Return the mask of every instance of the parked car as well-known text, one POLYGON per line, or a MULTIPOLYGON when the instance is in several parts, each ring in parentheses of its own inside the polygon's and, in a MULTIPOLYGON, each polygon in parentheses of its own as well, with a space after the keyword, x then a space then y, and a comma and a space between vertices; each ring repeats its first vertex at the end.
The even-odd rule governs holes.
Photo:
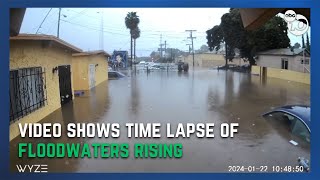
POLYGON ((145 65, 147 63, 144 61, 140 61, 139 64, 141 65, 145 65))
POLYGON ((284 106, 276 108, 264 114, 263 113, 263 117, 267 117, 270 118, 275 119, 279 122, 282 122, 284 126, 288 126, 286 128, 294 135, 295 135, 303 140, 307 142, 310 142, 310 135, 311 131, 310 126, 310 108, 309 106, 299 105, 287 105, 289 106, 284 106))
POLYGON ((113 79, 118 79, 126 77, 125 75, 120 72, 116 71, 109 71, 108 74, 108 79, 112 80, 113 79))
MULTIPOLYGON (((281 135, 285 138, 287 138, 288 142, 295 146, 300 146, 300 147, 308 150, 309 152, 306 157, 297 157, 298 163, 304 167, 305 171, 309 171, 309 167, 310 145, 311 124, 310 113, 310 106, 300 105, 289 105, 285 106, 279 107, 267 112, 262 115, 281 135)), ((288 151, 292 151, 289 148, 288 151)))
POLYGON ((183 71, 188 72, 189 68, 189 67, 188 63, 180 62, 178 64, 178 70, 179 72, 183 71))

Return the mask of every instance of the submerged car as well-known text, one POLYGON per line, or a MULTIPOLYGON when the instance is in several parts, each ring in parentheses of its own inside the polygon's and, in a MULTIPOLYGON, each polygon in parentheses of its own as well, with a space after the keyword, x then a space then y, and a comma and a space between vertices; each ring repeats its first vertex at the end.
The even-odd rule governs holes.
POLYGON ((301 153, 297 159, 300 165, 304 167, 305 171, 309 171, 309 167, 310 145, 311 124, 310 113, 310 106, 300 105, 289 105, 285 106, 279 107, 267 112, 262 115, 274 129, 278 131, 281 136, 287 139, 288 143, 293 144, 292 148, 296 148, 296 149, 300 148, 305 150, 308 154, 301 153))
POLYGON ((310 108, 309 106, 299 105, 287 105, 289 106, 284 106, 276 108, 275 109, 264 114, 263 113, 263 117, 267 117, 268 116, 269 118, 276 119, 278 122, 283 124, 292 134, 309 143, 310 141, 310 135, 311 131, 310 126, 310 108))
POLYGON ((118 79, 126 77, 127 76, 121 73, 122 72, 114 71, 109 71, 108 74, 108 79, 111 79, 109 80, 114 79, 118 79))

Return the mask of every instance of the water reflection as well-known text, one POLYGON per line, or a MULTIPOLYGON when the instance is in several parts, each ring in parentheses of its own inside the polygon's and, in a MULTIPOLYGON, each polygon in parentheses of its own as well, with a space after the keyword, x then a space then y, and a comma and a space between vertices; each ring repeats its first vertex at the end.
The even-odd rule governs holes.
MULTIPOLYGON (((274 107, 286 104, 310 104, 310 86, 271 78, 262 83, 259 77, 229 71, 197 70, 187 72, 163 71, 139 72, 126 79, 112 81, 97 87, 84 96, 76 98, 73 103, 63 108, 66 112, 60 110, 46 121, 79 122, 92 122, 111 123, 116 122, 123 126, 126 122, 161 123, 171 123, 173 127, 180 123, 205 123, 212 122, 216 124, 217 130, 222 122, 236 122, 240 123, 239 132, 234 138, 226 139, 220 138, 218 130, 215 139, 200 138, 178 139, 161 138, 156 140, 152 139, 130 139, 126 137, 126 131, 122 132, 122 136, 117 139, 94 138, 82 140, 88 142, 97 142, 118 143, 125 142, 131 145, 135 143, 182 143, 184 147, 184 157, 178 160, 166 159, 144 159, 138 160, 131 157, 125 160, 117 159, 82 159, 69 162, 71 167, 60 166, 60 171, 103 172, 174 172, 178 171, 183 172, 226 172, 228 165, 293 165, 296 161, 296 156, 306 153, 301 150, 292 151, 288 152, 292 145, 288 143, 287 139, 276 130, 261 117, 262 113, 274 107)), ((63 139, 63 141, 73 142, 80 140, 74 139, 63 139)), ((10 157, 13 162, 19 161, 15 158, 10 157)), ((22 139, 15 139, 15 143, 22 139)))
POLYGON ((72 172, 77 171, 80 164, 80 159, 74 158, 34 158, 36 159, 28 158, 18 158, 18 143, 33 143, 33 149, 35 149, 37 143, 84 143, 87 139, 71 138, 67 138, 66 133, 66 127, 68 123, 98 122, 100 118, 106 114, 110 105, 108 91, 108 83, 104 82, 91 91, 86 92, 84 96, 77 97, 72 101, 66 104, 61 108, 55 111, 51 114, 44 118, 40 123, 60 123, 62 126, 62 132, 63 136, 60 138, 22 138, 18 137, 14 139, 10 142, 10 167, 11 171, 17 171, 16 165, 19 164, 23 165, 26 164, 47 164, 50 172, 72 172))

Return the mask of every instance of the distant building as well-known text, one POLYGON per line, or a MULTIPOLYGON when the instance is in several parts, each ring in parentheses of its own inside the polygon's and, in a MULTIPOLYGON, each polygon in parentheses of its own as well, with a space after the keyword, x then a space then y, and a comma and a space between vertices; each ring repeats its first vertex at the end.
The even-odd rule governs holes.
POLYGON ((94 87, 98 85, 104 81, 108 80, 108 65, 107 61, 110 56, 109 54, 102 50, 98 50, 100 51, 95 51, 76 53, 72 55, 72 70, 73 74, 72 75, 74 86, 74 91, 89 90, 94 87))
MULTIPOLYGON (((220 51, 216 52, 212 52, 195 54, 194 57, 194 63, 195 67, 209 68, 218 66, 222 66, 225 65, 225 52, 223 51, 220 51)), ((244 65, 249 63, 248 61, 244 61, 237 53, 236 55, 232 61, 228 61, 228 64, 240 65, 244 65)), ((176 60, 180 60, 187 63, 192 66, 193 64, 193 55, 191 54, 186 57, 180 57, 176 60)))
POLYGON ((299 72, 308 73, 310 72, 310 53, 305 49, 297 49, 284 48, 280 49, 274 49, 257 53, 257 58, 256 60, 257 66, 264 67, 269 67, 273 68, 290 70, 299 72))

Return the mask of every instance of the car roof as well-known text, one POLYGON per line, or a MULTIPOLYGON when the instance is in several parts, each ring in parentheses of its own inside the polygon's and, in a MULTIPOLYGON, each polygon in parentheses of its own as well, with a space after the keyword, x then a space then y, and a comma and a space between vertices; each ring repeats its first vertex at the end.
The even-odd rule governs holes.
POLYGON ((300 119, 310 128, 311 121, 310 114, 310 106, 302 105, 288 105, 284 106, 276 108, 266 114, 277 111, 279 111, 288 113, 293 115, 299 118, 300 119))
POLYGON ((108 73, 115 73, 119 74, 123 76, 126 76, 122 73, 117 71, 108 71, 108 73))

